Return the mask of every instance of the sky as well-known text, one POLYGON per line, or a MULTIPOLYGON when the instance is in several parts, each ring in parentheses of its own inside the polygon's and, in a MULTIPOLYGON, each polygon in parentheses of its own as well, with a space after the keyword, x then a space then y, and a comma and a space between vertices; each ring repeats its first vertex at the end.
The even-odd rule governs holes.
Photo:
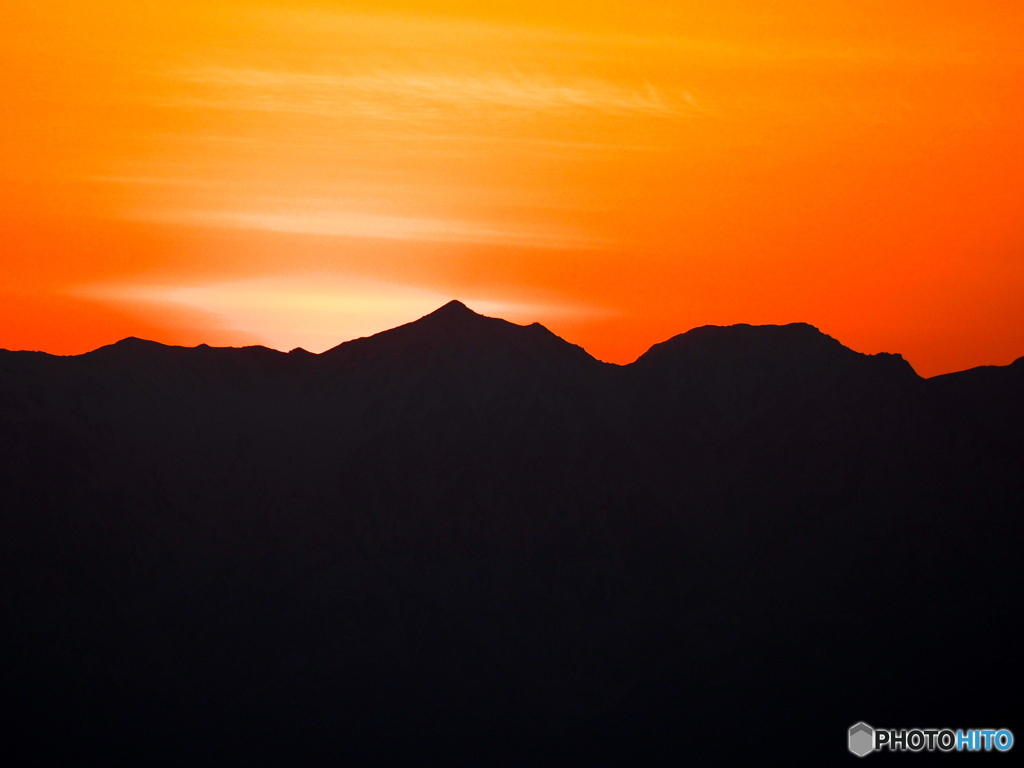
POLYGON ((809 322, 859 352, 901 352, 922 376, 1011 361, 1024 354, 1024 8, 1018 0, 674 1, 407 0, 346 2, 49 0, 0 6, 0 347, 75 355, 132 335, 175 344, 301 346, 314 352, 412 320, 457 297, 479 312, 523 323, 538 321, 601 359, 625 364, 672 335, 706 324, 809 322))

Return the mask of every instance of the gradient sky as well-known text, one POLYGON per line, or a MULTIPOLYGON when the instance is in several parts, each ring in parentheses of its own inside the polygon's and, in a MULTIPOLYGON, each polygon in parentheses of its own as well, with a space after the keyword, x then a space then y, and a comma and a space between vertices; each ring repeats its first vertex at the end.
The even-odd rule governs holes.
POLYGON ((538 321, 602 359, 628 363, 656 341, 703 324, 810 322, 860 352, 899 351, 925 376, 1024 356, 1024 5, 1017 0, 918 0, 691 2, 401 0, 396 2, 60 1, 4 4, 0 11, 0 347, 77 354, 129 335, 188 345, 257 343, 316 351, 414 319, 452 298, 516 322, 538 321))

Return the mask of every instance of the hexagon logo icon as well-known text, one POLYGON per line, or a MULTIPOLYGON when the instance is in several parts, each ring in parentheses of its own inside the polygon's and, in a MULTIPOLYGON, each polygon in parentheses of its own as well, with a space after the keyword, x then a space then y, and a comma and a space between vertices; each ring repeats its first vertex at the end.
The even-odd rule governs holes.
POLYGON ((874 750, 874 729, 862 721, 849 728, 848 739, 848 747, 850 752, 860 757, 865 756, 874 750))

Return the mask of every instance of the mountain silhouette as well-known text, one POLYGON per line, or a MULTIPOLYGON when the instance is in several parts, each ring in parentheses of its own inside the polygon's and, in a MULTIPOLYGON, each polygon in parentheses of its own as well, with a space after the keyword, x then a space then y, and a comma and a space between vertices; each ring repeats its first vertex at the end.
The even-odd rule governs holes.
POLYGON ((262 348, 181 348, 131 338, 74 358, 0 350, 0 527, 6 751, 19 766, 100 758, 112 764, 482 765, 652 765, 770 759, 819 764, 845 759, 845 730, 860 719, 879 727, 1018 727, 1022 617, 1019 596, 1024 486, 1024 361, 923 380, 899 355, 856 353, 809 325, 703 327, 656 345, 630 366, 603 363, 539 325, 518 326, 452 302, 415 322, 317 354, 262 348))

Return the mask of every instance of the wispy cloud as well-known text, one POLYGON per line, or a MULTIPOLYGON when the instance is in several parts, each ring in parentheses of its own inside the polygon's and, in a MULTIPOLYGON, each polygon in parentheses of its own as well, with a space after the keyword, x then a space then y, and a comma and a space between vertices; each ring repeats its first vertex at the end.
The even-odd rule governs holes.
POLYGON ((664 152, 677 141, 676 123, 707 112, 679 82, 659 80, 657 67, 622 67, 608 40, 559 32, 451 19, 279 9, 247 12, 236 22, 261 43, 257 56, 245 46, 198 50, 157 74, 164 83, 147 99, 175 112, 165 132, 151 136, 149 155, 96 181, 128 187, 122 214, 127 218, 201 226, 363 238, 511 245, 544 249, 602 249, 611 244, 593 211, 606 205, 576 178, 585 158, 664 152))
POLYGON ((543 228, 535 226, 505 227, 477 222, 438 218, 418 218, 333 210, 306 212, 254 211, 165 211, 135 213, 136 219, 194 226, 220 227, 330 236, 400 240, 481 243, 557 249, 590 249, 607 245, 607 241, 563 228, 543 228))
POLYGON ((182 81, 201 88, 201 92, 168 99, 166 103, 177 106, 341 116, 346 115, 392 120, 438 117, 451 118, 453 110, 475 111, 496 110, 546 111, 579 109, 619 115, 637 114, 674 117, 699 108, 692 95, 684 90, 669 94, 649 83, 633 88, 597 80, 559 80, 522 74, 477 76, 411 72, 387 72, 341 75, 212 66, 181 71, 175 74, 182 81))

